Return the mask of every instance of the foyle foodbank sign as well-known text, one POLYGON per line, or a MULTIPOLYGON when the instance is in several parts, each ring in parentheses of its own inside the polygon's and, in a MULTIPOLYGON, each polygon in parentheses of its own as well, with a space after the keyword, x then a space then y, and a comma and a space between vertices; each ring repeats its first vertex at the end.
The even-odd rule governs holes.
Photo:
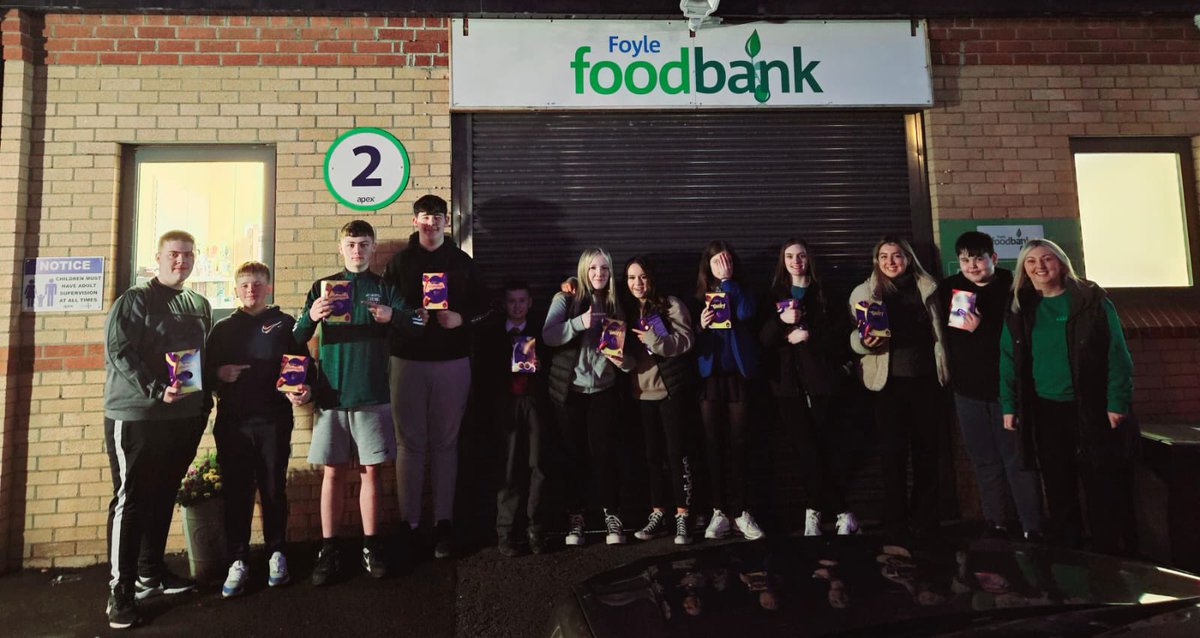
POLYGON ((529 108, 668 108, 804 106, 897 106, 920 107, 933 104, 924 22, 894 21, 811 21, 704 27, 691 38, 684 21, 508 20, 470 20, 466 33, 461 19, 452 23, 451 76, 451 107, 457 110, 529 108))
POLYGON ((735 94, 752 94, 758 103, 770 101, 773 83, 779 93, 804 92, 806 86, 814 93, 824 92, 813 74, 820 61, 816 59, 805 64, 801 46, 793 46, 791 63, 781 60, 755 60, 763 48, 756 28, 746 41, 744 49, 748 59, 724 62, 705 58, 705 47, 680 47, 678 57, 657 67, 650 61, 637 59, 640 53, 660 53, 662 43, 644 34, 640 40, 623 40, 614 35, 608 38, 607 49, 610 54, 617 52, 630 54, 635 60, 623 68, 619 62, 610 60, 593 63, 587 59, 592 50, 589 45, 576 48, 574 60, 569 64, 575 72, 575 94, 582 94, 588 89, 599 95, 611 95, 623 89, 634 95, 646 95, 657 90, 670 94, 690 94, 693 90, 701 94, 716 94, 726 90, 735 94))

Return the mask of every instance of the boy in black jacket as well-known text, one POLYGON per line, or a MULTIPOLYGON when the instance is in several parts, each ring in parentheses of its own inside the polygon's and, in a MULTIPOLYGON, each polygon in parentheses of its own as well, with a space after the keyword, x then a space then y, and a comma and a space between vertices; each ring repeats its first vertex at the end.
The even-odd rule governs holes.
POLYGON ((1006 536, 1006 492, 1011 492, 1026 538, 1040 538, 1042 530, 1041 489, 1037 473, 1023 469, 1018 446, 1018 434, 1004 429, 999 398, 1000 335, 1013 279, 1011 271, 996 268, 997 257, 991 237, 981 232, 969 231, 958 237, 955 247, 961 272, 943 280, 938 289, 940 302, 950 317, 950 329, 945 330, 946 348, 958 419, 967 451, 970 456, 980 491, 983 510, 991 535, 1006 536), (952 307, 952 298, 957 295, 962 300, 952 307))
POLYGON ((269 558, 268 586, 275 587, 290 581, 286 558, 282 552, 287 522, 286 478, 293 425, 292 407, 310 400, 310 386, 305 382, 300 392, 279 392, 276 388, 284 355, 308 355, 306 348, 292 337, 295 318, 266 303, 272 291, 270 269, 263 263, 248 260, 235 273, 235 293, 242 306, 214 325, 207 344, 209 356, 205 374, 218 399, 214 436, 224 483, 226 540, 232 563, 222 590, 223 598, 242 594, 249 572, 247 564, 255 485, 261 496, 264 539, 269 558))
POLYGON ((499 552, 508 558, 519 555, 519 532, 515 527, 524 503, 527 520, 527 535, 530 551, 539 555, 544 549, 542 534, 543 522, 541 507, 544 478, 543 445, 548 412, 545 377, 548 361, 540 336, 542 326, 528 317, 532 301, 529 286, 522 282, 507 282, 504 288, 505 319, 489 323, 478 331, 477 365, 480 382, 478 395, 483 407, 481 414, 492 414, 502 439, 504 466, 503 479, 497 494, 497 528, 499 552), (530 349, 528 338, 533 338, 534 347, 530 349))
POLYGON ((417 230, 410 236, 407 246, 393 257, 382 277, 407 300, 422 300, 422 309, 429 309, 429 321, 418 334, 407 334, 393 326, 389 369, 390 395, 397 442, 397 480, 402 534, 419 527, 426 458, 430 458, 435 528, 435 557, 446 558, 453 554, 452 520, 457 473, 459 429, 466 409, 471 373, 469 356, 471 347, 470 325, 486 312, 486 292, 472 259, 444 235, 449 213, 447 202, 436 195, 424 195, 413 203, 413 223, 417 230), (427 280, 438 289, 427 292, 423 282, 427 280))

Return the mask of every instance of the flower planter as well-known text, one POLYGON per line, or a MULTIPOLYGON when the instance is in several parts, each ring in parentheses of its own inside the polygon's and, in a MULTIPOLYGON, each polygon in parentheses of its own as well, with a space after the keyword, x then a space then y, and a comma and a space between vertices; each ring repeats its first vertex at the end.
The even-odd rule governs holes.
POLYGON ((224 528, 224 500, 220 498, 210 498, 182 508, 182 520, 188 555, 191 577, 201 582, 216 582, 222 580, 228 567, 226 556, 226 544, 224 528))

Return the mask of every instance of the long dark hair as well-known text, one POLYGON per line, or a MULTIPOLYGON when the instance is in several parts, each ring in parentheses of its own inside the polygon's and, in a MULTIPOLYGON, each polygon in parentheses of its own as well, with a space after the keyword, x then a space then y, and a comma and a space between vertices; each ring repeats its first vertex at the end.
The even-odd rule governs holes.
POLYGON ((733 279, 741 283, 742 265, 739 257, 731 244, 722 240, 713 240, 707 244, 701 255, 698 267, 696 294, 698 300, 704 301, 706 293, 718 290, 719 280, 712 274, 710 262, 713 257, 723 252, 729 252, 733 269, 733 279))
POLYGON ((810 292, 817 292, 821 290, 820 280, 817 274, 815 258, 805 239, 797 237, 790 237, 780 246, 771 285, 771 294, 776 299, 785 299, 790 298, 792 284, 791 275, 786 266, 785 257, 786 251, 790 246, 797 245, 804 249, 807 256, 809 285, 810 292))
POLYGON ((625 262, 623 273, 626 284, 617 288, 625 298, 621 305, 632 310, 629 312, 633 315, 633 309, 641 308, 641 302, 635 298, 629 290, 628 283, 628 273, 630 266, 637 264, 646 275, 647 283, 645 295, 645 309, 643 315, 657 314, 666 322, 669 315, 669 301, 657 290, 657 269, 647 255, 636 255, 625 262))

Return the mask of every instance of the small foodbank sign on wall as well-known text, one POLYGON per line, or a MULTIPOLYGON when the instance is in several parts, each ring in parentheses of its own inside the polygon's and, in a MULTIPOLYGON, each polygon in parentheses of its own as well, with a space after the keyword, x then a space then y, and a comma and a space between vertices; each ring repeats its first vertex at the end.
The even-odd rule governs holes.
POLYGON ((461 20, 452 26, 451 107, 462 110, 523 107, 550 108, 605 108, 775 106, 927 106, 933 103, 924 23, 904 21, 796 22, 706 27, 691 37, 684 21, 600 21, 472 20, 465 35, 461 20))

